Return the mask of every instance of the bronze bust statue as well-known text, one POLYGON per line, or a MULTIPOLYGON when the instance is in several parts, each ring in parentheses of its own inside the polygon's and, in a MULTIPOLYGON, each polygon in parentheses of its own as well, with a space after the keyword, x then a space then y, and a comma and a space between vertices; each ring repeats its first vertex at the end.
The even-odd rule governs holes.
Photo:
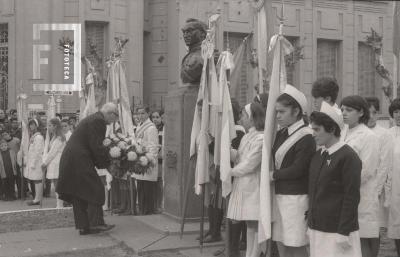
POLYGON ((203 65, 203 59, 201 53, 201 45, 202 41, 206 38, 207 25, 203 22, 196 19, 188 19, 184 27, 182 28, 183 36, 185 43, 189 48, 189 51, 182 60, 181 69, 181 78, 183 83, 199 84, 200 82, 203 65))

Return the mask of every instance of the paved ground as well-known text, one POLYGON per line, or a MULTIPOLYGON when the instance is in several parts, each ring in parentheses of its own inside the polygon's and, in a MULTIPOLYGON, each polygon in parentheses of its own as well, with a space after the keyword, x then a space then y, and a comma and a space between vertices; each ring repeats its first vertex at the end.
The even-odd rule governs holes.
MULTIPOLYGON (((39 206, 29 206, 26 204, 28 200, 32 199, 30 198, 26 200, 5 201, 0 201, 0 213, 4 212, 22 210, 28 210, 37 209, 41 207, 39 206)), ((55 208, 56 206, 56 199, 52 197, 53 198, 44 198, 43 201, 43 208, 55 208)))
MULTIPOLYGON (((85 236, 79 236, 77 232, 73 227, 69 227, 46 229, 42 229, 36 224, 32 231, 12 232, 0 233, 0 257, 70 257, 74 256, 89 257, 104 257, 108 256, 125 257, 131 256, 134 257, 142 256, 149 257, 211 257, 213 252, 218 249, 221 245, 207 245, 201 254, 198 247, 198 242, 195 240, 198 224, 188 224, 185 228, 186 233, 182 239, 178 236, 179 224, 162 215, 144 216, 110 216, 109 213, 106 217, 106 223, 115 224, 116 228, 110 232, 97 235, 85 236)), ((393 243, 389 240, 383 239, 379 257, 396 257, 393 243)), ((7 206, 0 202, 0 210, 7 208, 15 209, 26 208, 21 202, 6 202, 7 206)), ((48 203, 47 207, 51 207, 52 203, 50 198, 44 201, 48 203)), ((4 214, 0 214, 0 218, 4 215, 15 215, 10 213, 4 214)))

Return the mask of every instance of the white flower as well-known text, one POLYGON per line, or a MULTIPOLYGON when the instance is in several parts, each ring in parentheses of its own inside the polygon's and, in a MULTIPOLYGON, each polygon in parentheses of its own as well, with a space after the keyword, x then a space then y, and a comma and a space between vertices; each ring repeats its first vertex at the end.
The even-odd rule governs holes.
POLYGON ((143 152, 143 147, 141 145, 137 145, 136 147, 136 151, 138 154, 142 154, 143 152))
POLYGON ((116 143, 120 141, 121 140, 117 137, 113 137, 112 140, 116 143))
POLYGON ((148 159, 144 156, 143 156, 139 158, 140 164, 145 167, 146 166, 148 165, 148 159))
POLYGON ((124 141, 128 144, 132 143, 131 142, 131 139, 127 138, 125 138, 124 141))
POLYGON ((135 161, 137 159, 137 155, 134 151, 130 151, 127 153, 127 157, 128 161, 135 161))
POLYGON ((117 158, 121 156, 121 149, 118 147, 115 146, 111 148, 109 152, 111 157, 113 158, 117 158))
POLYGON ((117 133, 117 136, 122 139, 123 138, 125 138, 125 136, 121 133, 117 133))
POLYGON ((121 149, 124 150, 126 150, 128 147, 127 143, 123 141, 120 141, 117 146, 121 149))
POLYGON ((149 153, 146 153, 145 155, 148 160, 154 165, 155 163, 155 157, 154 159, 153 154, 149 153))
POLYGON ((106 147, 108 147, 112 142, 109 138, 105 138, 103 141, 103 145, 106 147))

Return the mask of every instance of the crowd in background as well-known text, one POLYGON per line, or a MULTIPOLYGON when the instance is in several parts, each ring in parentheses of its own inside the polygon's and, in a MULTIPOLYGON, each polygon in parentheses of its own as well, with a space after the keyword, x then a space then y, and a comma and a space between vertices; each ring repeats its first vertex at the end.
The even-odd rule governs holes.
MULTIPOLYGON (((32 118, 28 121, 29 141, 28 155, 24 157, 26 162, 24 176, 22 176, 22 167, 20 151, 21 149, 22 131, 20 122, 18 120, 17 110, 13 109, 6 111, 0 109, 0 142, 2 154, 0 162, 1 179, 0 188, 0 200, 6 201, 10 201, 32 197, 34 201, 28 201, 29 206, 38 204, 43 197, 50 197, 51 185, 55 185, 58 175, 58 161, 63 148, 64 143, 70 136, 76 124, 76 115, 64 118, 58 113, 57 118, 50 120, 48 125, 45 112, 39 112, 32 118), (44 149, 47 130, 49 131, 49 143, 46 145, 47 149, 44 149), (42 175, 45 170, 47 175, 42 186, 42 175), (39 193, 36 194, 37 189, 39 193)), ((57 207, 62 207, 62 203, 57 203, 57 207)))

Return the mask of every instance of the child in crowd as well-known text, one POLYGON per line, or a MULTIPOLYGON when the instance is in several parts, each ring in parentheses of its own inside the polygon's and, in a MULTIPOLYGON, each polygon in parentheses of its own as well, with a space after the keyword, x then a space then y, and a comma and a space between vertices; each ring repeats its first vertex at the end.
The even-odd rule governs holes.
POLYGON ((14 151, 10 149, 8 145, 6 140, 0 138, 0 172, 1 182, 3 190, 4 196, 0 196, 6 201, 11 201, 16 199, 15 194, 15 187, 16 165, 16 155, 14 151))
MULTIPOLYGON (((54 118, 49 121, 48 125, 48 129, 50 140, 47 146, 44 150, 43 158, 42 163, 42 170, 46 170, 46 178, 50 180, 55 188, 56 187, 59 174, 59 165, 62 152, 65 146, 66 139, 64 134, 62 131, 61 123, 58 118, 54 118)), ((63 201, 59 199, 57 192, 56 194, 57 203, 56 208, 63 208, 63 201)))

